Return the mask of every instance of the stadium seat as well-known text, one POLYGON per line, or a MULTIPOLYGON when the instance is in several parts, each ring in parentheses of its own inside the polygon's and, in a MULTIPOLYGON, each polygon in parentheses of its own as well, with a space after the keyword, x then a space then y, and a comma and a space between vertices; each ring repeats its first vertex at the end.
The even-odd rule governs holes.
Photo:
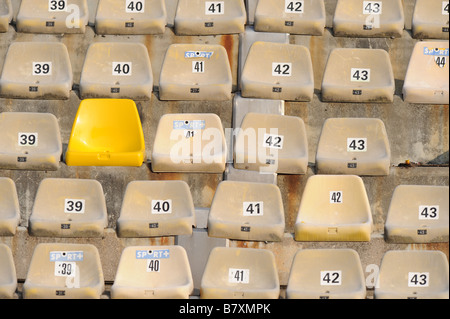
POLYGON ((18 32, 31 33, 58 34, 71 33, 85 33, 89 17, 87 0, 21 0, 20 7, 17 16, 16 26, 18 32))
POLYGON ((11 0, 0 0, 0 32, 7 32, 11 21, 13 16, 13 10, 11 2, 11 0))
POLYGON ((102 237, 108 224, 106 204, 102 186, 97 180, 89 179, 53 178, 45 178, 40 183, 37 191, 31 215, 29 219, 29 232, 32 236, 49 237, 102 237))
POLYGON ((176 35, 209 35, 232 34, 240 33, 244 32, 244 26, 246 22, 246 11, 244 1, 239 0, 206 1, 204 0, 179 0, 175 15, 174 28, 176 35))
POLYGON ((0 299, 13 299, 16 292, 17 286, 17 278, 15 266, 11 249, 6 245, 0 242, 0 299))
POLYGON ((67 48, 63 43, 55 42, 15 42, 10 45, 6 55, 0 81, 0 96, 6 98, 29 99, 42 99, 49 100, 68 99, 73 86, 73 77, 71 64, 67 48))
POLYGON ((35 248, 34 251, 23 288, 23 299, 99 299, 104 291, 104 280, 102 267, 99 254, 97 249, 94 245, 88 244, 58 243, 38 243, 35 248))
POLYGON ((194 287, 192 275, 187 253, 183 247, 177 245, 173 246, 136 246, 126 247, 123 251, 121 255, 114 282, 111 288, 111 298, 116 299, 188 299, 194 287))
POLYGON ((142 43, 110 42, 97 42, 91 44, 87 52, 81 75, 80 84, 80 95, 82 99, 93 98, 122 98, 135 100, 150 100, 152 95, 153 87, 153 77, 152 68, 147 48, 142 43))
POLYGON ((192 196, 188 184, 183 181, 133 181, 128 184, 126 189, 120 214, 117 223, 118 233, 119 237, 150 237, 161 236, 188 235, 192 234, 192 227, 196 225, 195 216, 195 211, 192 196))
POLYGON ((205 44, 173 44, 168 47, 161 69, 159 84, 159 98, 162 100, 199 100, 222 101, 231 99, 232 83, 232 77, 230 65, 227 52, 223 46, 214 44, 209 45, 205 44))
POLYGON ((435 0, 416 0, 412 20, 412 33, 414 39, 449 39, 449 1, 435 0))
POLYGON ((376 0, 372 1, 360 0, 338 0, 333 20, 333 26, 334 36, 341 37, 402 37, 405 21, 402 0, 392 0, 386 1, 376 0))
POLYGON ((316 159, 316 172, 319 174, 340 174, 382 176, 389 175, 391 155, 390 146, 385 126, 383 122, 379 119, 373 118, 330 118, 325 120, 317 146, 316 159))
POLYGON ((243 97, 252 98, 270 99, 300 101, 311 101, 313 96, 314 88, 314 80, 311 56, 309 51, 306 47, 299 45, 278 43, 257 41, 251 46, 242 72, 241 81, 241 93, 243 97))
POLYGON ((234 167, 238 169, 245 169, 263 172, 274 172, 280 174, 306 174, 308 163, 308 144, 304 121, 299 117, 273 114, 249 113, 244 117, 240 129, 237 134, 234 150, 234 167))
POLYGON ((386 252, 381 262, 378 279, 374 292, 374 299, 449 299, 449 268, 447 256, 442 251, 420 250, 391 250, 386 252))
POLYGON ((87 99, 81 101, 74 122, 65 158, 65 162, 69 166, 141 166, 145 159, 145 142, 141 123, 138 111, 136 105, 132 100, 122 99, 87 99))
POLYGON ((180 114, 166 114, 161 117, 157 129, 154 142, 152 154, 152 170, 155 172, 189 172, 212 173, 223 173, 225 168, 227 149, 224 132, 221 120, 216 114, 210 113, 182 113, 180 114))
POLYGON ((398 185, 393 193, 385 224, 385 240, 392 243, 418 243, 449 242, 449 186, 415 185, 398 185))
POLYGON ((221 181, 217 188, 212 202, 208 219, 208 235, 211 237, 256 241, 281 241, 284 235, 285 221, 283 203, 280 190, 277 185, 265 183, 261 183, 234 181, 221 181))
POLYGON ((167 19, 166 9, 164 0, 144 0, 128 1, 106 0, 99 0, 95 21, 95 30, 97 34, 106 35, 106 34, 117 35, 130 35, 159 34, 164 33, 167 19))
POLYGON ((295 241, 370 241, 373 226, 371 209, 364 183, 361 177, 353 175, 315 175, 308 178, 302 197, 295 225, 295 241))
POLYGON ((42 170, 58 170, 62 152, 62 145, 58 120, 52 113, 4 112, 0 114, 0 131, 5 133, 0 135, 0 168, 7 169, 42 170))
POLYGON ((284 1, 276 0, 259 0, 256 9, 254 19, 254 25, 255 31, 266 32, 278 32, 295 34, 321 36, 324 32, 326 19, 324 0, 312 0, 294 1, 288 0, 284 1))
POLYGON ((395 81, 389 55, 386 51, 382 49, 336 48, 331 51, 325 69, 322 82, 322 100, 325 102, 365 102, 380 103, 393 102, 395 89, 395 81))
POLYGON ((200 295, 201 299, 279 299, 280 290, 278 274, 274 256, 272 252, 268 250, 251 248, 242 248, 216 247, 210 253, 201 282, 200 295))
POLYGON ((365 278, 359 255, 354 249, 301 249, 295 254, 289 276, 286 293, 287 299, 365 299, 366 295, 365 278))
POLYGON ((409 103, 436 104, 449 104, 449 45, 448 41, 420 41, 415 44, 408 66, 403 87, 403 100, 409 103))
POLYGON ((16 229, 20 222, 20 210, 17 191, 14 181, 12 179, 5 177, 0 177, 0 194, 3 194, 0 197, 0 236, 14 236, 16 232, 16 229))

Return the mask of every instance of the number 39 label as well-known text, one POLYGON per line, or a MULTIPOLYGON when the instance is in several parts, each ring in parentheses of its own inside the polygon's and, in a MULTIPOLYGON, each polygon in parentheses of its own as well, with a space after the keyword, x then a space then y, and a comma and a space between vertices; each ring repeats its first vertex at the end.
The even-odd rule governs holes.
POLYGON ((83 214, 85 211, 85 200, 83 199, 65 199, 64 212, 67 213, 74 213, 83 214))
POLYGON ((21 146, 37 146, 38 144, 38 133, 27 133, 19 132, 18 135, 18 145, 21 146))

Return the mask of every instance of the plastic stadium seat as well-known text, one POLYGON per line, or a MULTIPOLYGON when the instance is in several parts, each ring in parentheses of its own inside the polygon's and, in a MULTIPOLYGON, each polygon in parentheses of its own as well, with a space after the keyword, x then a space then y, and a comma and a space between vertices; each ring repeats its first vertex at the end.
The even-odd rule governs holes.
POLYGON ((251 46, 242 72, 241 81, 241 93, 243 97, 254 98, 283 100, 302 101, 311 101, 313 96, 314 88, 314 80, 311 57, 309 51, 305 46, 298 45, 257 41, 251 46))
POLYGON ((232 88, 232 76, 227 52, 224 47, 220 45, 186 44, 171 44, 165 55, 161 70, 159 84, 159 96, 161 100, 230 100, 232 88))
POLYGON ((189 172, 212 173, 223 173, 225 169, 227 147, 223 128, 221 120, 216 114, 210 113, 182 113, 180 114, 167 114, 162 116, 158 125, 155 137, 152 154, 152 170, 155 172, 189 172))
POLYGON ((408 66, 403 87, 403 100, 409 103, 438 104, 449 104, 449 45, 448 41, 424 41, 422 42, 417 42, 414 47, 408 66))
POLYGON ((391 0, 387 1, 377 0, 338 0, 333 20, 333 28, 335 36, 352 37, 402 37, 405 22, 402 0, 391 0))
POLYGON ((7 32, 11 21, 13 16, 13 10, 12 5, 10 0, 0 0, 0 32, 7 32))
POLYGON ((49 113, 4 112, 0 114, 0 131, 5 133, 0 135, 0 168, 9 169, 42 170, 58 170, 59 164, 62 152, 62 145, 58 120, 53 114, 49 113))
POLYGON ((254 18, 254 25, 255 31, 268 32, 280 32, 293 34, 312 35, 318 36, 323 35, 325 27, 326 17, 324 0, 304 0, 300 1, 288 0, 283 1, 277 0, 260 0, 257 5, 254 18))
POLYGON ((7 245, 0 243, 0 299, 13 299, 17 288, 17 279, 15 266, 11 249, 7 245))
POLYGON ((201 299, 278 299, 280 291, 278 274, 274 256, 271 251, 262 249, 243 248, 216 247, 211 251, 206 265, 201 282, 200 295, 201 299))
POLYGON ((187 254, 184 248, 180 246, 131 246, 124 249, 121 256, 116 274, 114 283, 111 288, 111 297, 114 299, 124 299, 128 298, 137 299, 188 299, 194 287, 191 270, 187 254))
POLYGON ((208 35, 231 34, 240 33, 244 32, 244 26, 246 22, 246 11, 244 1, 240 0, 223 0, 219 1, 213 0, 209 1, 201 0, 179 0, 175 18, 175 33, 178 35, 208 35))
POLYGON ((17 16, 16 28, 18 32, 51 34, 78 33, 85 33, 86 27, 88 23, 89 15, 88 11, 87 0, 22 0, 20 6, 17 16))
POLYGON ((104 230, 107 226, 108 220, 105 199, 102 186, 98 181, 90 179, 50 178, 45 178, 41 182, 37 191, 31 215, 29 221, 29 231, 32 236, 49 237, 99 237, 103 236, 104 230))
POLYGON ((396 243, 418 243, 449 242, 449 186, 411 185, 398 185, 393 193, 387 216, 385 226, 385 235, 386 241, 396 243))
POLYGON ((6 55, 0 81, 0 95, 5 98, 34 99, 44 99, 48 100, 59 99, 68 99, 72 89, 73 79, 72 69, 67 48, 63 43, 55 42, 15 42, 10 45, 6 55))
POLYGON ((236 181, 222 181, 217 188, 212 202, 208 219, 208 236, 215 237, 241 240, 260 241, 280 241, 283 239, 285 224, 284 209, 280 191, 277 185, 265 183, 244 182, 236 181))
POLYGON ((302 249, 295 254, 290 273, 287 286, 286 295, 288 299, 365 299, 366 295, 365 278, 359 255, 354 249, 302 249))
POLYGON ((126 1, 108 0, 100 0, 97 9, 95 21, 95 29, 97 34, 105 35, 106 34, 120 35, 141 34, 161 34, 165 32, 167 16, 165 4, 165 0, 130 0, 126 1))
POLYGON ((104 290, 104 280, 102 267, 99 254, 97 249, 94 245, 88 244, 52 243, 40 243, 36 245, 29 267, 28 272, 23 288, 23 299, 99 299, 104 290))
POLYGON ((121 42, 111 43, 97 42, 90 45, 88 50, 86 56, 80 79, 80 95, 82 99, 91 98, 123 98, 135 100, 147 100, 151 99, 153 87, 153 79, 152 68, 147 48, 142 43, 127 43, 121 42))
POLYGON ((5 177, 0 177, 0 194, 3 194, 0 197, 0 236, 12 236, 16 233, 16 229, 19 224, 20 220, 20 210, 17 192, 15 184, 13 180, 9 178, 5 177))
POLYGON ((192 227, 196 224, 195 219, 195 211, 193 201, 189 187, 185 181, 133 181, 128 184, 126 189, 120 214, 117 223, 118 233, 119 237, 148 237, 159 236, 188 235, 192 234, 192 227))
POLYGON ((332 50, 329 56, 324 73, 322 84, 322 100, 328 102, 371 102, 378 103, 393 102, 395 87, 395 81, 389 55, 384 49, 364 49, 342 48, 337 48, 332 50))
POLYGON ((370 205, 362 178, 354 175, 314 175, 308 179, 303 193, 295 225, 295 241, 370 241, 373 225, 370 205))
POLYGON ((449 299, 449 268, 447 256, 442 251, 421 250, 417 251, 411 250, 391 250, 386 252, 381 262, 378 279, 374 292, 374 299, 449 299))
POLYGON ((413 38, 418 39, 449 39, 449 0, 416 0, 412 20, 412 30, 413 38))
POLYGON ((241 130, 237 132, 234 154, 234 167, 238 169, 246 169, 264 172, 275 172, 281 174, 306 174, 308 163, 308 144, 304 122, 300 117, 271 114, 253 113, 248 113, 244 118, 241 125, 241 130))
POLYGON ((389 175, 391 155, 390 146, 385 126, 383 122, 379 119, 373 118, 330 118, 325 120, 322 129, 317 148, 316 157, 316 169, 318 174, 339 174, 362 175, 384 176, 389 175))
POLYGON ((72 129, 67 151, 65 157, 65 161, 68 166, 141 166, 145 159, 145 143, 140 119, 136 105, 132 100, 122 99, 88 99, 81 101, 72 129))

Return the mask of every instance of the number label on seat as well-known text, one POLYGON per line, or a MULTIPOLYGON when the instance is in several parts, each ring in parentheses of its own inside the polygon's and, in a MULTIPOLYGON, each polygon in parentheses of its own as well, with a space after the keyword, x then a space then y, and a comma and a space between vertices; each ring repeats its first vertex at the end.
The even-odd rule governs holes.
POLYGON ((304 0, 293 1, 291 0, 285 0, 285 12, 288 13, 304 13, 304 0))
POLYGON ((250 270, 248 269, 241 269, 229 268, 229 272, 228 281, 230 283, 239 283, 248 284, 249 282, 249 278, 250 270))
POLYGON ((154 214, 171 214, 172 212, 172 200, 170 199, 168 200, 152 200, 152 209, 151 213, 154 214))
POLYGON ((264 140, 263 145, 265 148, 280 149, 284 148, 283 147, 284 140, 284 136, 280 135, 272 134, 265 134, 264 136, 264 140))
POLYGON ((147 272, 160 272, 160 263, 161 263, 159 259, 148 259, 147 262, 147 272))
POLYGON ((85 200, 83 199, 65 199, 64 209, 64 213, 70 213, 83 214, 85 211, 85 200))
POLYGON ((382 2, 380 1, 363 1, 363 14, 367 14, 371 15, 374 14, 378 14, 378 15, 382 14, 382 2))
POLYGON ((347 152, 366 152, 367 150, 367 138, 348 138, 347 141, 347 152))
POLYGON ((74 262, 61 261, 57 261, 56 263, 55 261, 55 268, 54 275, 58 277, 74 277, 76 273, 76 263, 74 262))
POLYGON ((325 286, 336 285, 334 286, 341 285, 342 283, 342 271, 338 270, 339 271, 321 271, 320 274, 320 285, 325 286))
POLYGON ((272 65, 272 76, 283 76, 288 77, 292 76, 292 63, 287 63, 273 62, 272 65))
POLYGON ((52 62, 33 62, 33 66, 32 75, 44 76, 45 75, 51 75, 52 73, 52 62))
POLYGON ((370 69, 356 68, 352 68, 351 71, 351 81, 354 82, 370 82, 370 69))
POLYGON ((203 61, 192 61, 192 73, 204 73, 205 71, 205 62, 203 61))
POLYGON ((48 11, 51 12, 56 12, 67 11, 67 0, 49 0, 48 11))
POLYGON ((262 216, 264 212, 264 209, 263 202, 243 202, 243 216, 262 216))
POLYGON ((419 220, 435 220, 439 219, 439 205, 433 205, 429 206, 419 206, 419 220))
POLYGON ((38 146, 38 133, 27 133, 19 132, 18 135, 18 145, 21 146, 38 146))
POLYGON ((343 192, 341 191, 330 191, 330 202, 331 204, 338 203, 343 203, 343 192))
POLYGON ((131 76, 132 74, 132 62, 113 62, 112 65, 112 75, 115 76, 131 76))
POLYGON ((430 278, 429 272, 425 272, 421 273, 417 272, 409 272, 408 275, 408 287, 428 287, 430 278))
POLYGON ((224 13, 224 1, 206 1, 205 4, 205 15, 223 15, 224 13))
POLYGON ((138 1, 130 0, 126 0, 126 7, 125 9, 126 13, 144 13, 145 9, 145 1, 138 1))
POLYGON ((442 14, 445 15, 449 15, 449 1, 443 1, 442 4, 442 14))

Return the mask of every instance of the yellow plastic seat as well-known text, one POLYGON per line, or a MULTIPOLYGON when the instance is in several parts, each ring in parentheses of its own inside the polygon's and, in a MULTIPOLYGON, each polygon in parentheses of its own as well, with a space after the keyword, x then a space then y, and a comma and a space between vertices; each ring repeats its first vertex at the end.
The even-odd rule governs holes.
POLYGON ((7 32, 11 21, 13 16, 13 11, 12 7, 11 0, 1 0, 0 3, 0 32, 7 32))
POLYGON ((145 159, 145 143, 140 118, 135 104, 132 100, 122 99, 86 99, 80 103, 72 129, 67 151, 65 155, 65 161, 68 166, 141 166, 145 159))
POLYGON ((449 39, 449 1, 437 0, 416 0, 415 3, 412 20, 412 33, 414 39, 449 39))
POLYGON ((9 178, 4 177, 0 177, 0 194, 3 194, 0 197, 0 236, 12 236, 16 233, 16 229, 19 224, 20 220, 20 210, 17 192, 15 184, 13 180, 9 178))
POLYGON ((7 245, 0 243, 0 299, 13 299, 17 288, 17 278, 15 266, 11 249, 7 245))

